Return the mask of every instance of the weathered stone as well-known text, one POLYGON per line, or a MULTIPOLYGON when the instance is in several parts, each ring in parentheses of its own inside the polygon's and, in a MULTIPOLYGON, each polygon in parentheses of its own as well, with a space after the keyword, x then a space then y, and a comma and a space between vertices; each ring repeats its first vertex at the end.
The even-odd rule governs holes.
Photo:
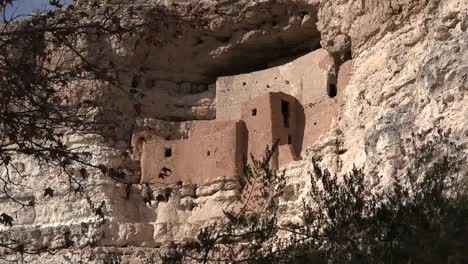
POLYGON ((212 195, 217 192, 224 189, 224 182, 216 182, 214 183, 202 186, 198 186, 198 187, 196 190, 196 195, 197 197, 208 196, 212 195))
POLYGON ((189 185, 185 185, 180 189, 180 193, 182 198, 186 197, 190 197, 194 198, 196 196, 196 192, 197 186, 193 184, 187 184, 189 185))
MULTIPOLYGON (((129 89, 135 75, 140 79, 137 89, 145 94, 141 116, 135 113, 132 102, 122 93, 107 89, 105 85, 92 82, 83 85, 97 92, 94 97, 104 98, 96 111, 114 118, 119 112, 122 119, 121 126, 112 130, 118 137, 112 140, 96 135, 66 135, 66 145, 79 146, 90 145, 92 164, 103 164, 111 168, 127 164, 121 152, 130 148, 129 136, 135 124, 135 147, 139 136, 156 134, 169 141, 188 138, 194 119, 213 119, 232 115, 241 103, 270 89, 277 89, 295 96, 304 104, 307 92, 324 89, 334 80, 341 95, 333 109, 316 101, 307 101, 315 106, 308 116, 331 121, 316 129, 311 120, 311 133, 321 130, 313 140, 303 145, 302 160, 293 161, 281 167, 287 178, 286 194, 280 198, 280 223, 292 227, 300 222, 302 200, 308 196, 310 163, 311 158, 320 159, 323 166, 338 174, 347 173, 353 166, 364 167, 366 172, 382 176, 384 183, 394 176, 402 175, 409 161, 404 150, 410 147, 413 132, 424 139, 437 129, 448 130, 459 136, 462 147, 467 150, 468 74, 467 31, 468 3, 458 0, 434 1, 401 1, 397 0, 337 1, 308 0, 299 5, 296 1, 263 1, 259 6, 249 0, 220 2, 218 6, 231 15, 218 17, 210 7, 214 1, 196 1, 195 7, 208 7, 203 17, 208 19, 211 31, 205 35, 193 28, 187 28, 184 37, 164 39, 169 44, 160 46, 137 44, 138 37, 122 41, 112 40, 103 46, 118 65, 130 70, 122 76, 122 85, 129 89), (305 63, 300 71, 292 70, 289 63, 279 66, 315 49, 319 40, 329 61, 318 68, 314 61, 305 63), (224 101, 219 101, 222 91, 233 95, 224 101), (316 72, 326 73, 323 78, 312 78, 316 72), (142 68, 150 68, 146 73, 132 72, 142 68), (248 91, 243 84, 245 80, 250 86, 248 91)), ((18 157, 15 163, 26 176, 24 181, 31 189, 15 189, 15 195, 23 201, 34 200, 38 205, 15 216, 14 227, 0 226, 0 236, 31 242, 35 246, 60 246, 64 241, 64 233, 69 230, 76 247, 61 251, 55 255, 25 256, 25 263, 62 263, 66 256, 73 264, 83 257, 90 259, 87 263, 101 263, 108 254, 121 254, 123 263, 145 263, 145 258, 160 250, 152 248, 193 239, 202 227, 224 217, 223 211, 236 205, 239 193, 239 184, 217 174, 202 186, 189 185, 168 181, 164 187, 152 187, 153 195, 163 194, 166 187, 173 191, 167 201, 145 203, 146 184, 132 184, 127 198, 125 184, 117 184, 98 171, 90 171, 85 186, 91 201, 68 194, 69 190, 57 181, 58 171, 37 166, 29 157, 18 157), (43 197, 44 189, 50 186, 56 191, 57 197, 43 197), (106 224, 94 212, 102 204, 106 224)), ((17 207, 1 196, 0 211, 14 214, 17 207)), ((170 3, 189 3, 169 0, 161 2, 183 14, 185 5, 173 6, 170 3)), ((76 7, 93 12, 88 5, 91 1, 76 1, 76 7)), ((81 97, 94 98, 91 94, 80 91, 76 96, 78 102, 81 97)), ((10 258, 1 248, 0 255, 10 258)), ((136 174, 128 180, 136 183, 136 174)), ((154 5, 154 1, 147 1, 146 6, 154 5)))

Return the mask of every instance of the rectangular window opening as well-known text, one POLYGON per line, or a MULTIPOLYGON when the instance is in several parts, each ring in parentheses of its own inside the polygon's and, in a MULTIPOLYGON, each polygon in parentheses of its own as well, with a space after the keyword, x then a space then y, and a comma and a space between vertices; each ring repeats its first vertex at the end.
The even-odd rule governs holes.
POLYGON ((172 148, 165 148, 165 149, 164 153, 165 157, 172 157, 172 148))
POLYGON ((283 118, 283 125, 285 128, 289 128, 290 111, 289 106, 289 102, 282 100, 281 101, 281 111, 283 118))
POLYGON ((288 135, 288 144, 292 145, 292 136, 290 135, 288 135))
POLYGON ((257 109, 255 108, 254 110, 253 108, 251 112, 252 116, 256 116, 257 114, 257 109))

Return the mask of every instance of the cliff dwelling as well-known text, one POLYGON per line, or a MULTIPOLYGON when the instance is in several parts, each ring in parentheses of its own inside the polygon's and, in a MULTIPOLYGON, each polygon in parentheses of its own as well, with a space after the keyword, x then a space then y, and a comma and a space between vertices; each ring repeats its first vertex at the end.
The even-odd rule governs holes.
POLYGON ((394 263, 468 263, 465 247, 468 190, 463 184, 468 174, 468 48, 468 0, 406 1, 246 0, 242 1, 144 0, 132 1, 106 0, 0 1, 3 9, 0 66, 2 94, 0 169, 0 263, 58 263, 123 264, 176 263, 287 263, 386 262, 390 254, 394 263), (278 142, 277 148, 271 155, 269 172, 252 164, 251 155, 261 161, 267 148, 278 142), (43 11, 23 12, 22 7, 40 5, 43 11), (252 173, 244 169, 246 164, 253 168, 252 173))
POLYGON ((220 177, 235 177, 242 174, 244 160, 251 154, 258 158, 262 157, 267 146, 271 146, 278 140, 278 149, 272 160, 272 168, 279 168, 293 161, 301 159, 303 150, 314 143, 323 133, 327 132, 340 104, 340 92, 346 86, 350 63, 343 64, 340 70, 335 69, 334 61, 327 51, 321 49, 314 51, 286 64, 255 72, 218 78, 216 84, 216 119, 184 122, 190 127, 185 135, 164 135, 147 131, 134 133, 133 140, 134 149, 140 159, 142 175, 141 183, 165 184, 178 182, 203 184, 220 177))

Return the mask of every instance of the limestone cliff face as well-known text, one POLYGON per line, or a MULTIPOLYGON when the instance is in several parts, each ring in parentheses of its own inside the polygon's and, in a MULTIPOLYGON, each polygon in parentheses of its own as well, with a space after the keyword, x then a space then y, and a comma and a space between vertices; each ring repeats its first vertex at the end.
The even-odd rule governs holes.
MULTIPOLYGON (((463 121, 468 113, 466 101, 467 90, 466 79, 467 69, 464 65, 467 58, 467 52, 464 47, 466 40, 466 16, 467 6, 461 1, 428 1, 420 1, 420 5, 399 3, 387 0, 388 4, 374 4, 370 3, 367 8, 375 6, 376 13, 367 14, 362 18, 351 18, 354 22, 347 25, 352 44, 353 62, 351 79, 346 91, 345 104, 334 126, 337 140, 349 151, 337 157, 337 169, 341 171, 349 170, 353 163, 359 166, 365 165, 368 171, 387 176, 397 173, 407 162, 405 152, 412 137, 425 138, 437 129, 451 130, 454 137, 466 141, 467 123, 463 121), (379 28, 371 34, 358 33, 352 28, 360 25, 365 29, 364 25, 379 28), (385 23, 373 24, 382 21, 376 18, 385 16, 385 23)), ((343 6, 331 9, 342 10, 343 6)), ((358 16, 351 11, 351 16, 358 16)))
MULTIPOLYGON (((447 131, 468 150, 468 2, 461 0, 387 0, 345 0, 329 1, 313 0, 257 1, 170 1, 136 1, 147 6, 161 4, 176 11, 203 10, 199 14, 210 21, 206 33, 185 28, 179 37, 164 36, 164 45, 142 44, 140 37, 132 37, 124 42, 102 43, 106 58, 125 68, 138 69, 123 76, 121 82, 131 89, 133 79, 137 78, 139 92, 145 95, 143 113, 134 113, 130 104, 121 95, 108 93, 104 85, 93 85, 94 89, 112 99, 114 106, 102 105, 101 109, 121 112, 125 123, 111 140, 93 135, 69 135, 69 145, 90 145, 94 153, 101 153, 93 161, 111 166, 126 165, 129 169, 128 175, 138 181, 139 169, 135 162, 120 154, 130 146, 129 135, 133 130, 143 131, 147 127, 183 138, 190 126, 190 119, 215 119, 215 83, 218 76, 239 74, 267 68, 323 46, 334 56, 337 66, 344 61, 353 59, 341 68, 350 71, 349 82, 342 95, 341 107, 328 132, 306 148, 303 160, 294 162, 284 167, 289 183, 283 200, 285 225, 299 220, 298 210, 307 185, 310 160, 317 157, 328 168, 337 173, 346 173, 354 165, 363 166, 368 174, 382 176, 385 184, 394 175, 400 175, 410 160, 409 152, 415 138, 424 139, 439 129, 447 131), (188 122, 173 123, 182 119, 188 122)), ((116 255, 125 263, 143 263, 144 259, 173 242, 180 242, 195 236, 202 226, 221 217, 223 208, 235 205, 239 187, 236 181, 227 180, 222 177, 202 186, 184 184, 178 188, 168 202, 148 205, 141 200, 149 191, 157 196, 165 189, 137 184, 132 186, 129 199, 125 199, 126 187, 102 176, 98 171, 91 173, 88 194, 97 203, 104 201, 105 222, 95 217, 83 198, 71 195, 57 187, 55 198, 42 198, 42 187, 54 182, 54 171, 40 171, 25 157, 22 165, 33 181, 36 175, 50 174, 46 182, 36 182, 37 189, 23 195, 36 196, 38 205, 26 213, 15 214, 13 205, 0 199, 1 206, 17 217, 14 227, 0 227, 0 235, 31 241, 37 246, 58 244, 65 239, 64 232, 75 242, 74 246, 55 255, 27 256, 28 261, 38 263, 74 263, 81 258, 88 263, 99 263, 111 255, 116 255)), ((80 8, 89 9, 87 1, 77 1, 80 8)), ((142 14, 137 19, 146 19, 142 14)))
MULTIPOLYGON (((310 148, 308 153, 310 158, 322 159, 324 165, 338 173, 347 173, 353 165, 364 167, 369 176, 382 176, 383 186, 390 181, 392 175, 402 176, 406 167, 411 161, 412 144, 416 141, 427 139, 438 130, 451 131, 451 137, 467 149, 467 136, 468 124, 465 120, 468 114, 466 77, 468 73, 466 68, 467 52, 464 47, 467 39, 466 24, 467 4, 461 1, 421 2, 419 6, 413 2, 400 4, 401 8, 398 14, 393 13, 395 1, 386 1, 386 3, 366 5, 366 10, 352 1, 336 1, 337 5, 326 4, 330 9, 322 9, 322 15, 326 12, 337 13, 337 19, 329 19, 329 24, 319 22, 322 28, 322 45, 327 46, 326 40, 331 36, 348 40, 345 46, 332 46, 338 42, 330 42, 329 51, 341 51, 350 49, 353 56, 350 80, 345 92, 344 104, 329 133, 310 148)), ((309 164, 291 166, 288 170, 298 182, 302 180, 309 164)), ((291 193, 296 193, 292 200, 301 201, 301 184, 291 185, 291 193)), ((293 204, 300 204, 289 202, 287 207, 291 210, 285 221, 295 221, 294 216, 298 212, 293 204)))

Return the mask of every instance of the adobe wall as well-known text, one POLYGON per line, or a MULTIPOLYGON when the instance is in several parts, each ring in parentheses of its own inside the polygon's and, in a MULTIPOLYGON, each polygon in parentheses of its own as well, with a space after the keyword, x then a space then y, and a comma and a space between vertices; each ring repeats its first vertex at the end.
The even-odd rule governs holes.
POLYGON ((297 98, 303 105, 314 104, 328 97, 327 94, 328 84, 335 83, 334 70, 334 63, 332 58, 326 50, 320 49, 303 56, 293 61, 283 65, 260 71, 233 76, 222 77, 218 78, 216 85, 216 120, 235 120, 241 118, 241 107, 243 103, 251 99, 269 92, 284 92, 297 98))
POLYGON ((294 149, 293 149, 291 145, 287 144, 286 145, 282 145, 278 147, 278 167, 281 167, 290 163, 294 161, 296 161, 300 159, 296 154, 294 149))
POLYGON ((297 156, 300 155, 302 146, 304 126, 305 119, 302 107, 299 101, 294 97, 285 93, 279 92, 279 93, 270 93, 270 99, 272 119, 272 125, 273 136, 275 139, 279 139, 279 146, 287 144, 291 145, 294 152, 297 156), (287 102, 289 106, 289 118, 288 126, 285 126, 284 116, 282 106, 282 102, 287 102))
POLYGON ((139 160, 140 158, 143 144, 155 138, 155 137, 159 137, 167 140, 171 140, 184 139, 188 138, 192 125, 195 122, 191 121, 177 122, 161 120, 150 118, 145 118, 141 119, 137 119, 135 127, 133 131, 132 136, 131 142, 133 151, 133 158, 139 160))
MULTIPOLYGON (((265 94, 244 103, 241 110, 241 119, 245 124, 247 131, 247 135, 246 139, 247 145, 248 160, 251 160, 250 154, 251 154, 258 159, 264 156, 267 145, 270 147, 273 145, 274 141, 272 130, 273 125, 271 115, 270 94, 265 94), (254 110, 256 114, 252 114, 254 110)), ((276 159, 272 159, 275 161, 273 163, 276 167, 276 159)))
POLYGON ((338 98, 331 98, 315 104, 309 105, 304 107, 304 115, 306 116, 306 120, 304 128, 304 132, 303 149, 311 145, 318 140, 320 136, 328 131, 330 127, 333 118, 336 114, 338 110, 338 98))
POLYGON ((263 157, 267 146, 271 147, 278 139, 278 147, 279 151, 272 159, 271 165, 274 169, 284 164, 284 160, 296 160, 301 151, 304 126, 304 119, 302 107, 298 101, 294 97, 281 92, 275 93, 268 93, 248 101, 242 105, 241 118, 245 123, 247 130, 247 153, 252 154, 258 159, 263 157), (286 101, 288 105, 288 119, 285 123, 285 118, 282 112, 282 105, 286 101), (291 145, 284 149, 283 145, 291 145), (280 153, 284 151, 288 153, 280 153))
POLYGON ((338 72, 336 87, 337 87, 337 95, 333 98, 328 97, 312 104, 304 105, 305 124, 304 131, 303 149, 308 146, 310 146, 323 134, 329 130, 333 117, 335 117, 344 101, 344 91, 349 81, 349 76, 351 71, 352 61, 350 60, 341 65, 338 72))
MULTIPOLYGON (((301 152, 308 146, 312 145, 320 136, 328 131, 333 117, 337 114, 341 103, 343 91, 347 85, 351 68, 350 60, 341 66, 337 77, 336 88, 337 94, 331 99, 327 93, 330 82, 323 86, 320 94, 313 97, 307 99, 313 103, 303 104, 294 96, 281 92, 274 92, 268 91, 261 95, 241 102, 239 109, 239 121, 199 121, 189 122, 189 137, 172 140, 153 134, 150 138, 145 138, 146 142, 136 142, 146 131, 134 133, 134 144, 136 152, 141 152, 142 182, 161 183, 174 183, 178 181, 201 184, 222 176, 232 177, 241 174, 242 169, 243 156, 251 153, 257 158, 263 157, 266 147, 273 145, 275 141, 279 140, 278 152, 272 159, 272 168, 277 168, 290 162, 301 158, 301 152), (171 170, 170 176, 163 179, 158 177, 163 167, 171 170), (289 121, 285 122, 283 104, 287 105, 289 121), (171 156, 166 158, 165 149, 171 149, 171 156)), ((323 76, 322 81, 329 78, 323 76)), ((237 108, 234 103, 230 107, 237 108)))
POLYGON ((188 139, 174 140, 170 141, 157 137, 143 145, 141 160, 142 177, 140 182, 158 183, 163 184, 174 183, 178 182, 204 184, 212 180, 223 176, 228 177, 234 177, 238 175, 242 172, 242 157, 246 150, 242 147, 246 145, 244 132, 245 128, 243 122, 239 121, 227 121, 223 122, 211 121, 199 121, 192 124, 191 132, 188 139), (171 170, 164 179, 158 177, 164 167, 171 170), (167 149, 171 150, 170 157, 167 157, 167 149))

